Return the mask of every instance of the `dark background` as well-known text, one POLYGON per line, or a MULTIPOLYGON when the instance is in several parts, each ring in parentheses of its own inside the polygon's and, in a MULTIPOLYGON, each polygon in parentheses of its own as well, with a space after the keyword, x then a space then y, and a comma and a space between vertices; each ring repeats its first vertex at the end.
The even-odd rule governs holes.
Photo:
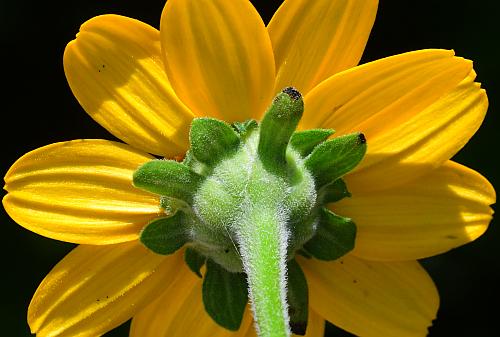
MULTIPOLYGON (((62 67, 62 53, 67 42, 73 39, 81 23, 95 15, 113 13, 134 17, 157 27, 164 1, 91 1, 85 0, 60 2, 0 0, 1 98, 1 143, 2 149, 0 174, 4 175, 10 165, 24 153, 53 142, 82 138, 114 139, 81 109, 67 86, 62 67)), ((482 127, 469 143, 454 159, 477 170, 488 178, 494 186, 500 186, 498 170, 498 140, 496 135, 500 97, 498 79, 500 75, 500 30, 498 25, 500 5, 496 0, 468 1, 451 0, 417 1, 380 0, 378 15, 362 63, 398 53, 425 48, 439 48, 454 49, 458 55, 474 60, 479 80, 487 90, 490 101, 489 112, 482 127)), ((437 284, 441 295, 441 306, 430 336, 466 336, 485 337, 498 335, 497 309, 499 297, 500 275, 499 251, 500 232, 495 219, 486 234, 475 242, 445 254, 425 260, 424 264, 437 284)), ((2 208, 0 212, 2 228, 1 242, 2 256, 0 318, 2 336, 30 336, 26 321, 26 312, 31 296, 46 273, 71 249, 72 245, 44 238, 19 227, 7 216, 2 208)), ((281 1, 253 1, 266 23, 281 1)), ((127 336, 127 326, 123 326, 105 336, 127 336)), ((329 326, 326 331, 329 336, 350 336, 329 326)))

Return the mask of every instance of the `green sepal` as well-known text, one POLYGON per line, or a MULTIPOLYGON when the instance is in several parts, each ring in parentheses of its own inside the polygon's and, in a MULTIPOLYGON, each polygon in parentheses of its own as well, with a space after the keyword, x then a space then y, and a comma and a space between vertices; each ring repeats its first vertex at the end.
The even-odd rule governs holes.
POLYGON ((258 147, 258 153, 261 160, 265 166, 269 169, 281 171, 286 164, 286 149, 290 139, 299 122, 303 112, 304 106, 303 100, 301 94, 293 88, 286 88, 276 96, 260 124, 260 137, 258 147))
POLYGON ((206 312, 211 316, 214 321, 223 327, 236 332, 240 326, 248 299, 247 286, 244 273, 232 273, 227 271, 216 263, 209 259, 206 263, 206 272, 204 277, 202 290, 203 296, 203 301, 206 312))
POLYGON ((305 335, 307 327, 308 317, 308 285, 304 274, 301 268, 294 258, 288 262, 288 286, 287 291, 288 309, 290 320, 290 327, 293 334, 300 335, 305 335))
POLYGON ((365 155, 367 146, 365 136, 361 133, 354 133, 347 135, 341 136, 327 141, 315 147, 312 153, 306 158, 305 165, 311 172, 315 179, 318 187, 320 187, 333 182, 355 168, 365 155))
POLYGON ((249 132, 250 132, 258 127, 258 123, 254 120, 253 119, 249 119, 244 122, 236 122, 232 123, 232 127, 237 131, 240 136, 240 137, 245 138, 249 132))
POLYGON ((139 167, 133 174, 133 183, 135 187, 157 194, 182 200, 190 204, 192 199, 193 193, 195 193, 201 180, 201 176, 191 170, 183 164, 173 160, 152 160, 139 167))
POLYGON ((290 145, 303 157, 309 155, 317 145, 326 140, 329 136, 333 135, 335 131, 331 129, 309 129, 311 130, 298 131, 294 132, 290 140, 290 145))
POLYGON ((321 211, 320 221, 315 236, 304 245, 304 249, 314 257, 318 259, 328 261, 335 260, 343 256, 352 250, 355 245, 356 231, 356 226, 353 221, 349 218, 339 216, 324 208, 321 211))
POLYGON ((174 200, 176 200, 168 197, 161 196, 160 199, 160 207, 163 208, 165 213, 168 214, 173 214, 177 211, 176 206, 174 200))
POLYGON ((182 212, 178 212, 169 217, 161 218, 152 221, 143 229, 140 235, 140 241, 149 249, 157 254, 168 255, 173 253, 189 241, 188 230, 186 223, 186 217, 182 212))
POLYGON ((174 198, 164 196, 160 196, 160 207, 163 208, 165 214, 169 216, 174 214, 178 211, 181 210, 188 214, 192 211, 189 204, 182 200, 174 198))
POLYGON ((182 162, 182 164, 188 167, 192 171, 202 176, 206 176, 210 170, 207 165, 197 160, 194 156, 191 151, 188 150, 182 162))
POLYGON ((240 141, 239 137, 235 130, 228 124, 222 121, 212 118, 195 118, 192 123, 190 131, 190 150, 196 159, 209 165, 212 166, 218 163, 219 161, 238 148, 240 141))
POLYGON ((206 261, 206 257, 196 251, 195 249, 191 248, 187 248, 184 255, 184 259, 187 265, 190 269, 192 271, 198 276, 202 279, 201 269, 205 263, 206 261))
POLYGON ((323 204, 337 202, 341 200, 346 197, 352 197, 351 193, 348 191, 347 186, 343 179, 339 179, 323 187, 319 192, 320 197, 323 204))

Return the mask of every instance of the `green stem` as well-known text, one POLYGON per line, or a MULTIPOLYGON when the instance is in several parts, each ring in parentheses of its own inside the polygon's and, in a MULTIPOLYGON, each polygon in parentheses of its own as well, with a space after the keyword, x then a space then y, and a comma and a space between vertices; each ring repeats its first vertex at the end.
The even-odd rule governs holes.
POLYGON ((286 259, 288 234, 283 220, 275 210, 270 209, 263 205, 254 205, 253 209, 248 212, 245 222, 240 228, 238 240, 249 287, 249 295, 258 331, 259 337, 290 337, 288 310, 286 296, 286 259))

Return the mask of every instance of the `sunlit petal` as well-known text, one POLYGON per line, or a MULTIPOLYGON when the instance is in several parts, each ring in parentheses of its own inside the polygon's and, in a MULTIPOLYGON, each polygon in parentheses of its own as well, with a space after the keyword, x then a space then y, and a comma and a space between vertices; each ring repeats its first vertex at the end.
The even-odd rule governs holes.
POLYGON ((359 336, 374 337, 396 337, 425 336, 428 328, 435 317, 439 303, 439 297, 436 289, 432 281, 424 269, 416 262, 395 262, 387 263, 366 261, 351 256, 347 256, 333 262, 323 262, 313 259, 300 261, 306 275, 310 292, 310 305, 323 317, 337 326, 359 336))
POLYGON ((356 194, 330 206, 338 213, 353 218, 358 229, 354 254, 367 259, 388 260, 414 260, 442 253, 476 239, 486 231, 493 212, 489 205, 495 202, 495 191, 489 182, 477 172, 450 161, 439 168, 409 183, 381 191, 356 194))
POLYGON ((165 56, 168 76, 178 96, 199 116, 211 116, 220 118, 228 122, 241 121, 251 118, 258 118, 266 109, 272 98, 274 82, 274 58, 268 33, 258 13, 247 0, 168 0, 161 18, 161 34, 162 50, 165 56))
POLYGON ((82 25, 76 39, 69 43, 64 54, 64 68, 68 82, 75 96, 89 115, 114 135, 133 146, 151 153, 168 157, 184 154, 188 146, 188 131, 193 115, 175 95, 165 74, 160 49, 160 35, 156 29, 139 21, 116 15, 104 15, 93 18, 82 25))
POLYGON ((453 52, 440 50, 426 50, 403 54, 373 62, 333 76, 314 89, 306 98, 305 126, 309 126, 313 122, 318 126, 337 129, 337 136, 354 131, 362 131, 367 138, 368 150, 366 157, 351 178, 350 189, 378 189, 403 183, 438 167, 456 153, 478 129, 485 115, 488 104, 485 93, 474 80, 475 74, 471 69, 471 62, 457 57, 453 57, 453 52))
POLYGON ((124 144, 102 140, 77 140, 49 145, 30 152, 22 157, 10 168, 5 178, 7 194, 3 200, 4 209, 20 225, 34 232, 52 238, 68 242, 92 244, 107 244, 135 240, 144 226, 161 213, 159 197, 139 190, 132 186, 132 175, 138 166, 152 159, 148 154, 138 151, 124 144))
POLYGON ((184 266, 178 271, 179 275, 176 281, 156 300, 134 317, 131 327, 130 337, 172 337, 176 336, 183 337, 193 335, 193 331, 196 331, 196 337, 232 337, 244 336, 251 322, 251 315, 246 313, 239 331, 235 332, 230 331, 218 325, 212 319, 206 312, 202 300, 202 279, 198 277, 184 266))
POLYGON ((294 86, 304 95, 317 84, 323 80, 336 73, 354 66, 359 62, 372 27, 377 10, 378 0, 336 0, 324 1, 286 0, 274 15, 268 26, 269 33, 273 44, 277 70, 275 90, 277 92, 285 87, 294 86))
POLYGON ((28 312, 28 321, 32 332, 36 333, 38 337, 89 336, 101 335, 126 321, 148 303, 154 299, 161 290, 169 286, 175 278, 182 262, 182 252, 167 257, 154 254, 137 242, 104 246, 79 246, 60 261, 41 283, 32 300, 28 312))

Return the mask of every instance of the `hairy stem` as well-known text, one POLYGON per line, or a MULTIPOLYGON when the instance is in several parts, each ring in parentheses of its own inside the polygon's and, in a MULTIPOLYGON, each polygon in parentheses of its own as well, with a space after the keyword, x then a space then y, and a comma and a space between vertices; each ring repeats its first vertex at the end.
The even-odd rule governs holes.
POLYGON ((247 280, 249 288, 249 294, 257 330, 259 337, 290 337, 289 320, 286 293, 286 260, 288 233, 285 226, 285 222, 280 218, 280 214, 275 210, 270 209, 263 205, 264 208, 254 205, 253 209, 248 213, 244 224, 240 227, 238 239, 242 256, 244 269, 247 275, 247 280))

